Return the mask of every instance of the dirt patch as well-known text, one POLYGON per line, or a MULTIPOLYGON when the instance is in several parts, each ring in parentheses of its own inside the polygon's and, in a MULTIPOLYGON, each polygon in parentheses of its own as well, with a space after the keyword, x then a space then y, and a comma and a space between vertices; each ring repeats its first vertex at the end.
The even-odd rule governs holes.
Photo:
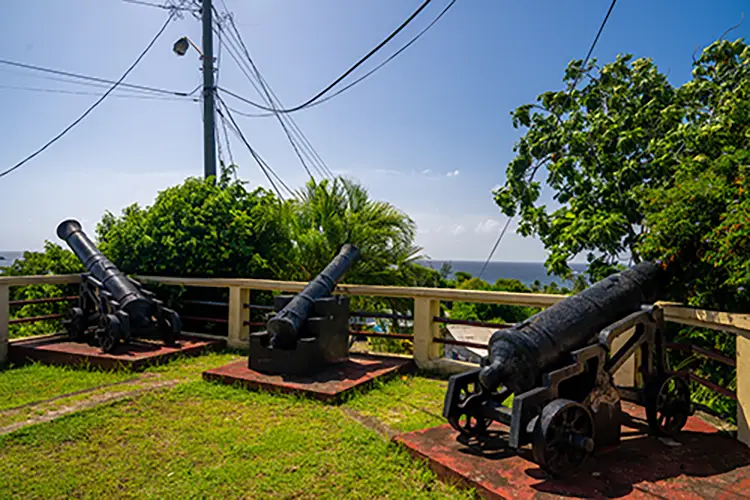
MULTIPOLYGON (((155 380, 151 382, 146 382, 143 387, 128 391, 118 391, 93 394, 88 398, 60 407, 53 407, 53 403, 64 398, 93 391, 89 390, 79 391, 50 399, 43 402, 34 403, 31 405, 39 407, 40 413, 29 418, 0 428, 0 435, 11 433, 27 426, 51 421, 66 415, 116 401, 127 399, 146 392, 174 386, 182 382, 182 379, 172 379, 170 380, 155 380)), ((30 405, 25 405, 3 413, 3 415, 10 415, 14 413, 18 413, 30 405)), ((131 383, 152 377, 145 376, 138 379, 121 382, 123 383, 131 383)), ((104 386, 100 386, 92 390, 99 390, 104 386)), ((116 384, 107 384, 111 386, 116 384)))
POLYGON ((401 433, 377 419, 373 417, 365 415, 349 408, 344 408, 343 410, 344 414, 366 427, 376 432, 389 441, 393 439, 392 438, 401 433))
POLYGON ((98 391, 104 388, 134 383, 145 380, 149 378, 154 378, 154 374, 148 374, 121 381, 104 384, 60 395, 54 397, 17 406, 0 411, 0 417, 16 415, 27 409, 48 404, 52 402, 71 397, 98 391))

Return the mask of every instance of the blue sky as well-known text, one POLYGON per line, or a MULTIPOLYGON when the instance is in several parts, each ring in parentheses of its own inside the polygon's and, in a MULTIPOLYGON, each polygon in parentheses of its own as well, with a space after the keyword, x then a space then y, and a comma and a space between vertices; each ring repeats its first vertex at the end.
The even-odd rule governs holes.
MULTIPOLYGON (((485 259, 505 220, 492 200, 491 188, 502 183, 518 132, 511 127, 510 112, 543 92, 559 88, 566 63, 585 54, 609 6, 609 0, 527 1, 459 0, 447 15, 412 47, 369 79, 325 104, 295 114, 296 121, 332 170, 360 180, 375 198, 387 200, 408 213, 419 224, 418 242, 433 259, 485 259)), ((150 204, 159 190, 203 173, 201 104, 189 101, 141 100, 110 97, 73 131, 22 168, 0 180, 0 250, 40 249, 46 239, 55 241, 55 225, 66 217, 79 218, 91 234, 105 209, 117 213, 130 203, 150 204)), ((386 36, 422 2, 418 0, 225 0, 262 73, 287 107, 299 104, 314 95, 386 36)), ((0 22, 0 58, 117 80, 164 23, 165 11, 115 0, 7 0, 0 22)), ((741 0, 671 1, 621 0, 614 10, 593 56, 603 63, 623 53, 652 58, 675 85, 689 79, 692 51, 708 44, 750 12, 750 4, 741 0)), ((37 78, 34 73, 0 66, 0 170, 7 169, 55 135, 97 99, 95 95, 72 95, 9 89, 18 86, 100 92, 104 91, 37 78)), ((172 53, 172 42, 184 35, 200 42, 200 23, 190 16, 174 21, 127 82, 188 91, 200 83, 199 61, 194 51, 181 58, 172 53)), ((306 176, 274 118, 237 118, 250 142, 292 188, 301 186, 306 176)), ((508 261, 542 261, 545 253, 539 242, 508 232, 493 260, 508 261)), ((368 69, 409 39, 446 5, 448 0, 436 0, 363 70, 368 69)), ((257 101, 258 97, 229 57, 222 59, 220 85, 257 101)), ((243 179, 251 186, 269 186, 243 146, 236 140, 231 145, 243 179)), ((749 37, 750 20, 728 38, 749 37)), ((251 113, 254 109, 226 97, 231 106, 251 113)))

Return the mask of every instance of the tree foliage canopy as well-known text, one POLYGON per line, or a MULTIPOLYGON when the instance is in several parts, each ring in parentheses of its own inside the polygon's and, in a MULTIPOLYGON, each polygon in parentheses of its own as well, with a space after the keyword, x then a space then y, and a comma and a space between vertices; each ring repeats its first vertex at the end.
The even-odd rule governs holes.
POLYGON ((210 277, 247 277, 268 278, 278 276, 282 270, 281 256, 290 250, 283 223, 276 216, 278 201, 272 193, 260 188, 248 192, 241 183, 224 178, 216 184, 209 180, 188 177, 183 183, 160 192, 151 206, 143 208, 135 204, 127 207, 119 217, 107 212, 97 227, 100 248, 123 272, 175 276, 210 277))
POLYGON ((588 253, 590 278, 595 281, 615 270, 623 255, 635 262, 645 258, 664 261, 673 273, 671 297, 700 305, 735 307, 741 302, 747 304, 750 269, 747 259, 750 231, 747 164, 750 135, 750 48, 742 41, 716 41, 695 61, 692 79, 680 87, 672 86, 651 60, 624 55, 600 68, 594 60, 584 69, 580 60, 570 63, 563 78, 568 87, 578 78, 586 83, 577 89, 543 93, 534 104, 521 105, 513 114, 513 125, 526 131, 515 147, 516 157, 508 164, 505 184, 493 193, 497 204, 507 216, 520 215, 519 233, 539 236, 548 252, 547 269, 558 276, 570 276, 569 260, 581 253, 588 253), (542 184, 535 176, 544 171, 558 208, 552 210, 540 201, 542 184))
POLYGON ((319 182, 309 181, 296 197, 286 202, 282 208, 281 213, 292 247, 286 257, 287 279, 309 281, 328 264, 344 244, 351 243, 359 248, 361 256, 346 276, 346 282, 392 285, 406 283, 415 273, 411 266, 421 250, 415 245, 416 225, 410 217, 389 203, 372 200, 364 187, 346 179, 336 177, 333 181, 325 180, 319 182))

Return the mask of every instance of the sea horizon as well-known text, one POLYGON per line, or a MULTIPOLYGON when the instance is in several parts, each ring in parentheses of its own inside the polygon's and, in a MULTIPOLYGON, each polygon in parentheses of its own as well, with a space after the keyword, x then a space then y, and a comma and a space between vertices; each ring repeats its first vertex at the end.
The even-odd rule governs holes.
MULTIPOLYGON (((561 286, 570 285, 570 282, 548 275, 543 262, 515 261, 491 261, 486 267, 480 278, 491 284, 501 278, 508 279, 515 279, 528 286, 537 281, 543 286, 554 282, 561 286)), ((445 262, 451 265, 452 271, 448 277, 453 278, 456 272, 465 272, 470 274, 474 277, 479 277, 485 262, 480 260, 448 259, 418 259, 416 262, 422 265, 439 271, 445 262)), ((0 267, 7 267, 23 255, 23 251, 0 250, 0 267)), ((570 263, 571 267, 575 273, 585 272, 588 264, 582 263, 570 263)))

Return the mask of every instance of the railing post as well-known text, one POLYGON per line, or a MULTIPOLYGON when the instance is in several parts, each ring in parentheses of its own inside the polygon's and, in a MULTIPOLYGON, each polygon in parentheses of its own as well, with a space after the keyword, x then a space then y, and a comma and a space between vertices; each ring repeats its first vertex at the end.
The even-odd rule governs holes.
POLYGON ((245 305, 250 303, 250 289, 244 288, 237 286, 230 286, 229 291, 228 333, 227 345, 232 348, 241 349, 248 349, 248 342, 250 327, 244 323, 250 319, 250 309, 245 305))
POLYGON ((9 286, 0 284, 0 367, 6 364, 8 360, 9 323, 9 286))
POLYGON ((737 436, 738 440, 748 446, 750 446, 750 334, 744 334, 738 333, 736 336, 736 377, 737 413, 737 436))
POLYGON ((440 310, 440 301, 433 299, 416 297, 414 300, 414 322, 413 326, 414 334, 414 358, 416 363, 419 368, 429 368, 432 362, 440 357, 440 344, 433 342, 433 339, 439 336, 439 325, 434 321, 434 317, 439 316, 440 310))

